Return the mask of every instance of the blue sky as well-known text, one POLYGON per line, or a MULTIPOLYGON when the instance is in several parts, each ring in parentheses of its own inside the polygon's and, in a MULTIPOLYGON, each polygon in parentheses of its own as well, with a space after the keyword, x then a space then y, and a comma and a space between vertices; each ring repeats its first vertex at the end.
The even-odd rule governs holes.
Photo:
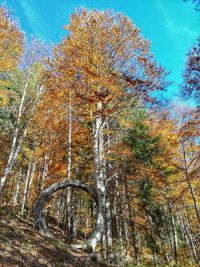
POLYGON ((169 79, 176 82, 170 86, 168 95, 173 98, 177 92, 178 85, 181 81, 181 75, 183 71, 186 53, 198 37, 200 26, 200 21, 199 14, 194 9, 192 2, 184 2, 181 0, 130 0, 126 1, 120 0, 13 0, 1 1, 5 3, 14 11, 14 15, 18 18, 21 27, 28 35, 33 34, 37 37, 45 41, 57 43, 66 35, 66 31, 63 29, 63 25, 68 23, 70 15, 75 9, 83 6, 91 9, 93 8, 103 10, 108 9, 112 9, 116 11, 121 12, 131 18, 134 23, 140 28, 143 36, 151 41, 151 50, 157 60, 165 67, 167 71, 171 71, 169 79))

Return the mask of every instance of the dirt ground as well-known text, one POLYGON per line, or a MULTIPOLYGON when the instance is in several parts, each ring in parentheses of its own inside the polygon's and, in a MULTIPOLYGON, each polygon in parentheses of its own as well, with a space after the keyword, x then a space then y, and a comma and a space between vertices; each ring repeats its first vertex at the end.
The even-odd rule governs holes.
POLYGON ((28 222, 20 218, 16 215, 13 212, 10 207, 0 207, 0 267, 8 267, 12 266, 21 267, 76 267, 80 266, 81 267, 87 266, 88 267, 96 267, 100 266, 105 267, 106 265, 102 263, 93 262, 89 260, 88 255, 84 253, 80 250, 73 249, 65 244, 59 240, 53 240, 40 236, 35 228, 31 222, 28 222))

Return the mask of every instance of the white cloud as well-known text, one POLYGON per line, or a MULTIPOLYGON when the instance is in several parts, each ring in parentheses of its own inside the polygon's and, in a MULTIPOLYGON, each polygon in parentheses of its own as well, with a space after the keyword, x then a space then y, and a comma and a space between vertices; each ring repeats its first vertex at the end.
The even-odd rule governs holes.
MULTIPOLYGON (((159 1, 158 4, 159 11, 162 16, 164 25, 171 35, 179 35, 184 36, 190 38, 195 38, 198 36, 198 32, 194 29, 191 29, 191 27, 184 25, 177 24, 177 21, 171 16, 169 11, 166 6, 162 5, 164 2, 159 1)), ((179 16, 179 14, 176 15, 179 16)))
POLYGON ((41 19, 39 15, 39 11, 38 11, 36 6, 31 2, 33 1, 25 0, 19 0, 22 8, 23 8, 24 13, 26 17, 29 22, 30 27, 34 35, 43 39, 45 39, 45 32, 44 25, 41 23, 45 21, 41 21, 41 19))

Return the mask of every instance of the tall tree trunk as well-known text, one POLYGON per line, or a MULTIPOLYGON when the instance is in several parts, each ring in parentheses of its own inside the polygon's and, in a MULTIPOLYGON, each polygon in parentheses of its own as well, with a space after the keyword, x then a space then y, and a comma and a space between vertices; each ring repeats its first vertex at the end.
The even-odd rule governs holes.
MULTIPOLYGON (((70 232, 71 226, 71 203, 72 193, 71 188, 67 188, 65 191, 65 206, 64 208, 65 212, 64 216, 65 234, 65 239, 66 243, 70 243, 71 241, 71 230, 70 232)), ((69 97, 69 106, 68 110, 69 110, 68 129, 68 147, 67 166, 67 180, 70 180, 71 178, 71 172, 72 154, 72 99, 71 90, 70 88, 69 97)))
POLYGON ((30 161, 28 168, 26 183, 24 194, 22 205, 21 213, 23 216, 24 212, 24 209, 26 205, 28 198, 29 192, 31 185, 34 175, 36 167, 37 162, 37 158, 35 158, 32 168, 32 170, 30 173, 31 167, 31 158, 30 161))
POLYGON ((19 192, 22 182, 23 177, 22 172, 20 169, 18 176, 18 179, 15 193, 13 197, 13 206, 15 209, 15 205, 16 207, 19 192))
POLYGON ((106 206, 105 223, 105 232, 106 248, 107 252, 106 254, 106 258, 109 258, 109 254, 111 253, 113 241, 112 238, 112 231, 111 214, 111 208, 110 197, 107 193, 106 198, 106 206))
MULTIPOLYGON (((153 224, 151 216, 148 216, 148 219, 150 227, 150 232, 152 240, 154 240, 155 236, 154 238, 154 233, 153 224)), ((154 264, 154 266, 157 267, 158 261, 157 255, 154 245, 152 249, 154 264)))
POLYGON ((133 216, 130 201, 128 190, 127 176, 126 178, 125 176, 124 180, 125 192, 126 200, 128 208, 129 222, 130 227, 131 231, 132 244, 134 249, 134 256, 137 263, 138 260, 138 251, 136 239, 135 224, 133 220, 133 216))
POLYGON ((95 167, 95 181, 98 199, 98 209, 96 226, 94 231, 90 237, 84 245, 83 249, 86 251, 95 251, 95 249, 98 243, 101 239, 104 232, 105 222, 105 205, 106 189, 104 173, 104 167, 105 169, 104 162, 104 145, 103 132, 102 109, 102 104, 100 101, 97 106, 97 112, 95 124, 94 135, 94 145, 95 167))
POLYGON ((31 162, 30 160, 27 171, 26 180, 24 191, 22 203, 21 212, 22 216, 24 214, 24 210, 27 198, 29 188, 30 182, 30 176, 31 166, 31 162))
POLYGON ((71 178, 71 171, 72 155, 72 101, 71 90, 70 88, 69 101, 69 119, 68 130, 69 128, 68 133, 68 158, 67 175, 67 179, 70 180, 71 178))
MULTIPOLYGON (((32 118, 33 115, 38 102, 39 96, 41 93, 42 88, 43 87, 39 86, 36 94, 35 100, 32 106, 32 111, 31 109, 30 117, 27 122, 20 136, 18 135, 20 127, 21 117, 23 113, 22 111, 24 104, 26 93, 29 81, 28 79, 25 85, 24 92, 21 102, 22 104, 22 108, 20 103, 20 106, 18 115, 18 119, 16 125, 12 142, 10 153, 5 170, 4 171, 3 177, 0 178, 0 193, 1 193, 6 185, 6 182, 9 175, 14 165, 20 150, 22 146, 22 144, 26 136, 28 131, 28 127, 31 122, 32 118), (24 95, 24 99, 23 97, 24 95)), ((27 80, 29 77, 28 75, 28 77, 27 80)))
POLYGON ((173 236, 173 244, 174 258, 177 263, 178 251, 177 234, 175 222, 174 215, 172 209, 172 205, 169 201, 168 205, 170 216, 171 223, 173 236))
POLYGON ((192 249, 191 251, 190 241, 189 241, 187 229, 181 214, 179 214, 179 218, 182 234, 183 238, 184 238, 186 243, 189 255, 189 256, 193 256, 192 249))
MULTIPOLYGON (((172 242, 171 240, 170 231, 167 219, 166 212, 164 208, 164 206, 162 209, 163 213, 165 226, 167 234, 167 238, 170 248, 170 255, 174 256, 173 255, 174 251, 172 242)), ((171 218, 170 219, 171 221, 171 218)))
POLYGON ((0 182, 0 191, 2 190, 6 182, 8 176, 11 170, 18 153, 18 149, 17 149, 20 143, 17 145, 19 131, 20 129, 21 118, 23 114, 23 109, 25 101, 25 99, 29 82, 30 73, 30 69, 29 69, 23 91, 22 96, 19 107, 17 120, 16 121, 15 129, 13 135, 12 140, 9 157, 8 158, 7 164, 4 171, 3 177, 1 177, 0 182))
POLYGON ((184 144, 182 144, 183 153, 184 161, 184 166, 185 174, 187 182, 192 198, 193 202, 196 215, 198 223, 198 227, 200 228, 200 215, 198 206, 196 198, 194 189, 191 182, 188 168, 187 163, 186 153, 184 144))
POLYGON ((186 208, 186 215, 187 229, 189 236, 191 244, 194 257, 196 259, 198 258, 197 251, 195 244, 194 237, 193 238, 193 233, 190 221, 188 210, 186 208))
POLYGON ((38 172, 38 176, 37 180, 36 189, 37 193, 40 194, 43 186, 43 182, 47 176, 48 175, 48 171, 50 162, 50 154, 51 153, 47 152, 44 157, 44 159, 43 168, 38 172))

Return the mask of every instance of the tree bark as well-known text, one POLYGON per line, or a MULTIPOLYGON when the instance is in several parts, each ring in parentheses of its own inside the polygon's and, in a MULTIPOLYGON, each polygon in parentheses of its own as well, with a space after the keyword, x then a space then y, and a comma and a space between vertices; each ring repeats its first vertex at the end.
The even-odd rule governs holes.
POLYGON ((178 249, 177 234, 176 228, 174 215, 172 209, 172 205, 169 201, 168 205, 170 216, 171 223, 173 236, 173 246, 174 258, 177 263, 178 252, 178 249))
MULTIPOLYGON (((4 171, 3 177, 0 178, 0 193, 5 188, 7 179, 9 175, 12 170, 15 163, 18 155, 22 146, 24 140, 27 134, 29 125, 30 124, 32 120, 33 114, 38 103, 39 96, 41 93, 42 87, 40 86, 36 95, 35 100, 33 104, 32 109, 30 113, 30 117, 27 122, 21 134, 22 135, 19 135, 20 125, 22 113, 22 110, 21 110, 24 104, 24 101, 23 96, 21 101, 22 103, 22 107, 19 108, 19 111, 18 118, 12 142, 10 154, 8 159, 6 167, 4 171)), ((25 94, 27 89, 25 84, 25 90, 24 88, 25 94)), ((28 80, 27 82, 27 87, 28 85, 28 80)))
POLYGON ((103 128, 104 122, 103 124, 102 115, 102 104, 100 101, 97 106, 97 112, 94 129, 94 147, 95 169, 95 178, 96 188, 98 199, 98 209, 96 227, 94 231, 84 245, 83 248, 86 251, 95 251, 95 248, 98 243, 101 239, 104 232, 105 224, 105 207, 106 189, 105 178, 104 176, 105 172, 104 149, 103 128))
MULTIPOLYGON (((179 218, 182 234, 183 238, 184 237, 187 247, 189 255, 189 256, 193 256, 192 250, 190 244, 190 242, 188 236, 187 228, 182 217, 181 213, 179 214, 179 218)), ((196 257, 194 254, 195 258, 196 258, 196 257)))
MULTIPOLYGON (((65 239, 66 243, 70 243, 71 239, 72 239, 71 234, 70 227, 71 229, 71 205, 72 193, 70 188, 67 188, 65 191, 65 198, 64 202, 65 206, 64 208, 65 212, 64 213, 64 217, 65 239)), ((68 149, 67 176, 67 180, 70 180, 71 178, 71 172, 72 154, 72 99, 71 90, 70 88, 69 97, 69 112, 68 131, 68 149)))
POLYGON ((42 216, 42 209, 47 198, 54 192, 62 188, 75 187, 79 188, 89 193, 95 200, 98 206, 96 226, 94 230, 88 239, 83 245, 83 250, 89 252, 95 251, 96 246, 101 239, 104 231, 105 223, 105 202, 106 192, 105 177, 104 154, 103 125, 101 113, 102 111, 102 104, 100 101, 97 106, 97 113, 95 121, 94 132, 94 147, 95 169, 95 177, 96 191, 90 188, 79 181, 68 181, 60 183, 57 183, 51 186, 43 192, 38 201, 35 208, 35 224, 41 234, 47 236, 51 237, 52 236, 48 230, 45 223, 44 219, 42 216))
MULTIPOLYGON (((17 143, 20 127, 21 118, 23 114, 23 109, 26 95, 29 82, 30 73, 30 69, 29 69, 25 83, 23 92, 19 107, 17 121, 16 119, 16 124, 15 129, 13 135, 10 152, 6 167, 5 168, 3 176, 0 180, 0 191, 3 188, 9 174, 12 169, 13 165, 14 162, 18 154, 18 149, 17 149, 19 145, 17 145, 17 143)), ((19 143, 20 145, 20 142, 19 143)), ((21 148, 21 145, 20 146, 21 148)))
POLYGON ((15 193, 13 197, 13 206, 15 209, 15 205, 16 207, 19 191, 22 183, 23 175, 21 170, 20 170, 18 175, 18 179, 15 193))
POLYGON ((134 256, 137 263, 138 260, 138 250, 136 238, 135 224, 132 212, 131 206, 131 202, 130 197, 128 192, 128 188, 127 177, 124 177, 125 194, 126 198, 127 205, 128 209, 129 223, 131 231, 132 244, 134 249, 134 256))

